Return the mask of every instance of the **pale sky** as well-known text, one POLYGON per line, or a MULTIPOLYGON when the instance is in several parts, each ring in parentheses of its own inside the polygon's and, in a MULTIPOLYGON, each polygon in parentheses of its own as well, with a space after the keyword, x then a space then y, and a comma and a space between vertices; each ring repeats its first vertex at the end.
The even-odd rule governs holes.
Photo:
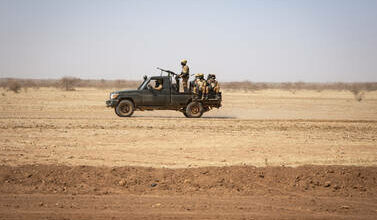
POLYGON ((144 74, 158 74, 156 66, 180 72, 180 59, 187 59, 192 73, 215 73, 220 81, 243 80, 273 82, 289 81, 328 82, 377 81, 377 0, 251 0, 247 1, 227 0, 204 1, 186 0, 163 1, 91 0, 0 0, 0 77, 37 78, 59 78, 65 76, 95 79, 141 79, 144 74))

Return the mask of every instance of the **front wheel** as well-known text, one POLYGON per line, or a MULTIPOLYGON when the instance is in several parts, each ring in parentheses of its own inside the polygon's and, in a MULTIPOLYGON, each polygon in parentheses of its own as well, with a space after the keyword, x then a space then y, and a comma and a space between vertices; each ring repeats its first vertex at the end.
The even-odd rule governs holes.
POLYGON ((132 115, 134 111, 134 105, 132 101, 128 100, 123 100, 116 106, 115 111, 115 113, 120 117, 128 117, 132 116, 132 115))
POLYGON ((203 107, 201 103, 199 102, 192 102, 187 105, 185 112, 186 113, 185 116, 189 118, 200 118, 202 116, 203 112, 203 107))

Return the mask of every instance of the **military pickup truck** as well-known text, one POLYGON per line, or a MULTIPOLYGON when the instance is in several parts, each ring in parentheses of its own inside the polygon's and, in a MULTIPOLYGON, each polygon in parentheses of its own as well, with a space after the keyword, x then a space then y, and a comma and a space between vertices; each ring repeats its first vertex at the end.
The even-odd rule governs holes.
POLYGON ((144 76, 144 80, 136 90, 130 90, 118 91, 110 93, 110 99, 106 101, 107 107, 115 108, 115 113, 120 117, 131 117, 135 110, 145 111, 158 110, 173 110, 182 112, 187 118, 197 118, 201 117, 203 113, 209 111, 214 108, 220 108, 221 106, 222 97, 221 93, 209 93, 208 98, 203 99, 192 93, 192 81, 190 84, 190 88, 184 92, 179 89, 178 77, 173 71, 159 69, 161 70, 160 76, 154 76, 150 77, 144 76), (162 83, 162 89, 158 90, 155 89, 153 83, 157 83, 155 82, 162 83), (172 76, 176 76, 174 80, 172 76), (165 71, 167 75, 163 74, 165 71))

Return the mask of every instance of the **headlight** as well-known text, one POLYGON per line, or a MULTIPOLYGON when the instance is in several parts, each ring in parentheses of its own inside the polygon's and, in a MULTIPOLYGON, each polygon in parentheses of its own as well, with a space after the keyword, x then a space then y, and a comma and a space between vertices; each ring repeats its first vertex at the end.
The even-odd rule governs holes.
POLYGON ((120 95, 116 93, 112 93, 110 96, 110 99, 115 99, 120 95))

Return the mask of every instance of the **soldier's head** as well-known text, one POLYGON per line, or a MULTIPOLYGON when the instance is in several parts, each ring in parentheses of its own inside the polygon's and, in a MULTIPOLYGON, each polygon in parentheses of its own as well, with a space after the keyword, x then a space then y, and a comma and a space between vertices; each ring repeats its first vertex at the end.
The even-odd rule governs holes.
POLYGON ((187 64, 187 60, 182 60, 181 63, 182 66, 185 66, 187 64))
POLYGON ((200 73, 198 75, 199 80, 200 79, 204 79, 204 74, 200 73))
POLYGON ((211 78, 216 79, 216 75, 214 74, 210 74, 212 75, 211 78))
POLYGON ((208 80, 212 78, 213 76, 213 74, 208 74, 207 79, 208 80))

